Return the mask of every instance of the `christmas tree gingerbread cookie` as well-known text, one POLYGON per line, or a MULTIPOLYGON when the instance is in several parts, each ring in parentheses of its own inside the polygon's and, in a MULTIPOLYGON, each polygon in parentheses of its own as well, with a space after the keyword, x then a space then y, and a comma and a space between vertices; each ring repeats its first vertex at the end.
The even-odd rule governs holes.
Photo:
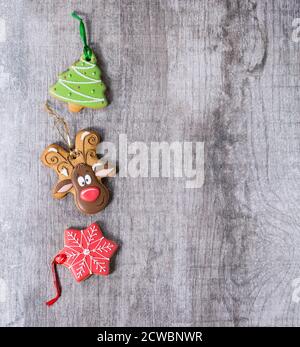
POLYGON ((108 103, 105 94, 106 87, 101 78, 101 72, 99 68, 96 64, 96 58, 93 52, 90 61, 87 61, 83 54, 80 59, 80 60, 76 62, 67 70, 59 75, 58 80, 54 85, 50 87, 50 94, 54 97, 60 100, 68 103, 68 107, 71 112, 78 112, 85 107, 88 108, 98 109, 106 107, 108 103))
POLYGON ((105 94, 106 87, 101 78, 101 70, 97 65, 97 61, 94 53, 87 43, 85 28, 83 21, 74 11, 71 15, 80 21, 80 34, 83 44, 83 53, 79 60, 72 65, 65 71, 59 74, 57 82, 52 86, 50 88, 50 95, 60 100, 68 103, 69 112, 78 112, 84 108, 100 109, 106 107, 108 104, 105 94))

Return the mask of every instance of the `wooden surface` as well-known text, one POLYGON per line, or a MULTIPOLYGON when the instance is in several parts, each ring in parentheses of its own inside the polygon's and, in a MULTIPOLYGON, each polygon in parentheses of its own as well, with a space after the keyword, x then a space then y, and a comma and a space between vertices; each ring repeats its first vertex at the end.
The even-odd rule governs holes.
POLYGON ((0 302, 0 325, 7 326, 276 326, 300 326, 300 306, 293 298, 297 294, 292 284, 300 275, 300 227, 299 186, 300 180, 299 43, 292 41, 292 21, 300 15, 300 5, 298 0, 256 1, 178 1, 32 1, 0 0, 0 98, 1 146, 0 191, 1 201, 0 284, 2 295, 0 302), (148 144, 153 141, 205 141, 205 183, 201 189, 185 189, 185 179, 165 178, 120 178, 108 179, 114 198, 104 212, 88 218, 76 211, 72 197, 54 202, 50 192, 56 180, 54 173, 40 164, 39 157, 45 146, 60 139, 51 120, 43 110, 43 104, 48 96, 48 88, 56 79, 57 75, 79 57, 82 48, 78 32, 78 23, 68 15, 75 9, 87 19, 91 45, 99 58, 106 82, 109 86, 111 105, 103 111, 84 110, 81 114, 71 116, 61 102, 54 103, 69 121, 72 133, 86 127, 98 129, 105 140, 118 144, 118 134, 127 134, 129 142, 142 141, 148 144), (63 246, 63 230, 69 226, 84 227, 93 221, 98 221, 106 235, 120 243, 121 247, 115 259, 112 274, 105 278, 93 276, 82 284, 76 283, 66 268, 59 269, 64 296, 50 309, 43 302, 54 294, 49 266, 52 256, 63 246))

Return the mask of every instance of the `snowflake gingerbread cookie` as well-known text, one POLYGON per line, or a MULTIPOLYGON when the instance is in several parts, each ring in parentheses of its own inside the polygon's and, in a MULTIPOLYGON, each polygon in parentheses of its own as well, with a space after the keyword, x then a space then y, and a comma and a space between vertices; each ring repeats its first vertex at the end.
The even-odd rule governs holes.
POLYGON ((54 298, 46 303, 49 306, 55 303, 61 295, 61 291, 56 270, 56 265, 63 265, 69 269, 78 283, 86 279, 93 274, 105 276, 109 274, 109 268, 110 260, 116 251, 118 247, 116 243, 104 237, 101 230, 97 224, 93 223, 84 230, 70 229, 65 230, 64 235, 64 247, 55 257, 52 262, 52 269, 54 284, 57 294, 54 298))

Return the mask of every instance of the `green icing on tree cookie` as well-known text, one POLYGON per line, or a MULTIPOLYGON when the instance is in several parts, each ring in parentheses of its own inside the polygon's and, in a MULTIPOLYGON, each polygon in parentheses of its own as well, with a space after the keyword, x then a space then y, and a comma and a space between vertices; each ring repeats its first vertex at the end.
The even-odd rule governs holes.
POLYGON ((75 62, 71 67, 59 75, 57 83, 50 87, 50 93, 53 97, 66 102, 84 107, 98 109, 106 107, 108 103, 105 94, 106 87, 101 78, 101 71, 96 64, 96 58, 93 52, 90 62, 86 61, 83 54, 79 61, 75 62))

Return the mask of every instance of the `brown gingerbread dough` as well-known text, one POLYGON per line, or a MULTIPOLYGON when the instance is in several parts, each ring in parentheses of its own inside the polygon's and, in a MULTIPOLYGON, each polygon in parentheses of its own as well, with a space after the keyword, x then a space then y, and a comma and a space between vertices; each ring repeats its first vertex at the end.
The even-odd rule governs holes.
POLYGON ((53 197, 57 199, 63 198, 69 193, 73 194, 77 208, 82 212, 86 214, 94 214, 100 212, 108 204, 109 198, 109 192, 106 186, 102 183, 101 178, 108 176, 115 176, 116 171, 114 167, 107 163, 103 163, 96 155, 96 147, 100 140, 100 136, 94 131, 82 130, 77 133, 75 141, 75 147, 72 151, 68 151, 58 145, 54 144, 47 147, 42 154, 41 161, 47 166, 53 169, 58 174, 58 181, 53 190, 53 197))

